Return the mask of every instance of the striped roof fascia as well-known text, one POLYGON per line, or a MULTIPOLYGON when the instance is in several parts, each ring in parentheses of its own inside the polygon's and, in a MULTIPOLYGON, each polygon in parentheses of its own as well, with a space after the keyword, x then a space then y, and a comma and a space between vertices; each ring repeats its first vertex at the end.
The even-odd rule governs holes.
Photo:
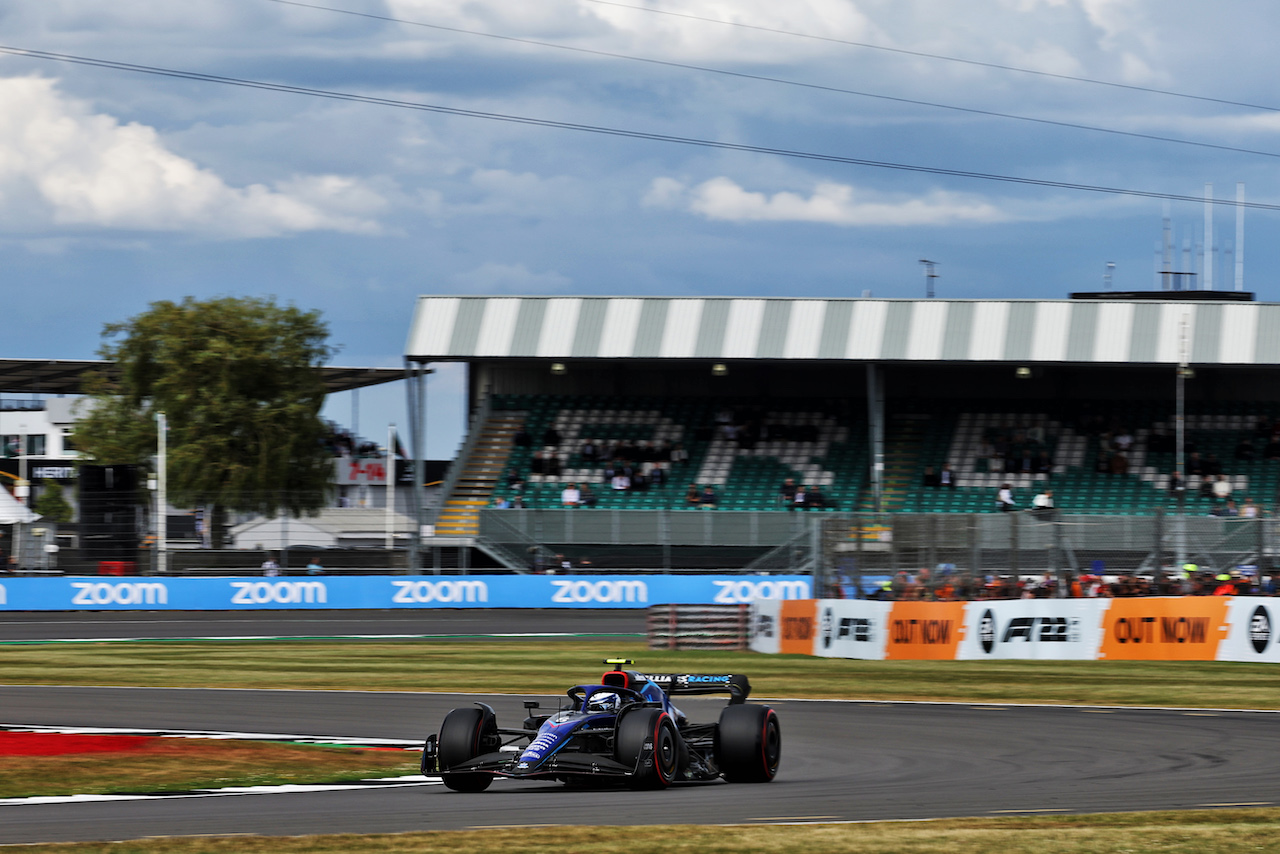
POLYGON ((1203 365, 1280 365, 1280 304, 1208 301, 779 299, 775 298, 532 296, 503 297, 421 296, 418 301, 406 346, 405 357, 417 361, 462 361, 480 359, 652 359, 1019 363, 1175 364, 1180 359, 1184 326, 1189 363, 1203 365))

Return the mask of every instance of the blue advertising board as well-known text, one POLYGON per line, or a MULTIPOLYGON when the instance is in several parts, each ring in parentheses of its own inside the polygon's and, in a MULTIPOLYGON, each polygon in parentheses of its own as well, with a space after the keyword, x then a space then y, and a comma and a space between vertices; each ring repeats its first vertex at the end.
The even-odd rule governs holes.
POLYGON ((334 576, 315 577, 117 578, 0 578, 0 611, 317 609, 462 608, 643 608, 655 604, 738 604, 760 599, 813 599, 811 577, 798 575, 758 576, 707 575, 549 576, 535 575, 465 576, 334 576))

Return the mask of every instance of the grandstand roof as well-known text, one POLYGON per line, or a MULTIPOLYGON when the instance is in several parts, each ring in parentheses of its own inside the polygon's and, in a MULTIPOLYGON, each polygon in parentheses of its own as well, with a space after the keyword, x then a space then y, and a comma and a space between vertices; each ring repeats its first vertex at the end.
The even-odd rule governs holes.
POLYGON ((418 361, 460 361, 484 358, 931 361, 1041 363, 1174 364, 1179 361, 1184 320, 1189 363, 1203 365, 1280 365, 1280 303, 1083 300, 931 300, 730 298, 421 296, 406 345, 406 357, 418 361))
MULTIPOLYGON (((91 372, 113 372, 115 363, 98 360, 35 359, 0 359, 0 393, 82 394, 85 375, 91 372)), ((403 379, 403 368, 372 368, 323 366, 319 369, 327 394, 365 387, 403 379)))

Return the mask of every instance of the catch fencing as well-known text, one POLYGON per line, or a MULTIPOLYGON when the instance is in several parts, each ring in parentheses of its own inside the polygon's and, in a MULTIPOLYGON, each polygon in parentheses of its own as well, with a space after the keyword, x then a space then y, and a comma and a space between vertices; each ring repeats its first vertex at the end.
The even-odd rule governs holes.
POLYGON ((1181 569, 1186 563, 1215 573, 1248 566, 1267 574, 1276 567, 1277 520, 1269 518, 1188 517, 1159 513, 1148 515, 1104 515, 1017 512, 970 514, 857 514, 822 517, 820 561, 814 570, 821 586, 836 596, 852 597, 873 587, 867 578, 880 579, 907 570, 928 588, 980 583, 987 576, 1051 575, 1060 578, 1083 575, 1159 575, 1162 569, 1181 569))

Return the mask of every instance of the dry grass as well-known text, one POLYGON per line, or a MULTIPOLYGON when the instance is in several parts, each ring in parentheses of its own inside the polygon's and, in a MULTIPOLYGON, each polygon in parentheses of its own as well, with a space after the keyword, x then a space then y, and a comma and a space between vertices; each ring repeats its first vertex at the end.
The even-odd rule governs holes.
POLYGON ((92 854, 326 854, 415 854, 446 849, 452 854, 533 854, 540 851, 561 854, 612 854, 622 849, 631 854, 741 854, 886 854, 909 851, 918 854, 1023 854, 1103 852, 1163 852, 1167 854, 1225 854, 1280 850, 1280 809, 1119 814, 1095 816, 947 820, 927 822, 844 825, 696 827, 552 827, 362 836, 349 835, 278 838, 244 836, 141 840, 136 842, 19 846, 6 847, 6 854, 92 854))
POLYGON ((376 750, 223 740, 159 739, 138 749, 119 752, 48 756, 0 756, 0 798, 56 795, 155 792, 235 786, 341 782, 372 777, 418 774, 419 753, 411 751, 376 750))
POLYGON ((0 684, 112 685, 488 692, 511 692, 513 673, 522 692, 548 694, 596 677, 604 657, 623 655, 637 660, 639 668, 650 671, 737 672, 749 674, 756 697, 886 699, 1280 709, 1280 668, 1270 664, 1199 662, 1005 662, 861 661, 733 652, 652 652, 636 641, 567 640, 546 642, 476 643, 445 641, 363 642, 168 642, 0 646, 0 684))

